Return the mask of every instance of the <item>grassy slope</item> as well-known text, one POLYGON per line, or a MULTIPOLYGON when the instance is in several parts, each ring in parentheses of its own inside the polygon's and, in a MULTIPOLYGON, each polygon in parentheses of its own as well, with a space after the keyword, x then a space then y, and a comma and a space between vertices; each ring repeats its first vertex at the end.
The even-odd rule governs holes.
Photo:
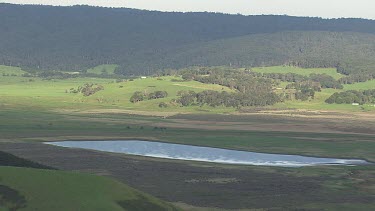
POLYGON ((344 85, 344 90, 360 90, 375 89, 375 80, 370 80, 372 81, 363 82, 359 83, 351 84, 344 85))
POLYGON ((0 151, 0 210, 47 210, 132 210, 178 210, 170 205, 146 194, 142 193, 123 184, 107 178, 90 175, 64 172, 53 170, 46 170, 52 168, 0 151))
POLYGON ((24 71, 20 69, 22 68, 12 67, 8 66, 0 65, 0 75, 2 76, 4 74, 17 74, 15 75, 20 76, 25 73, 27 72, 24 71))
POLYGON ((282 108, 286 109, 290 108, 301 109, 322 110, 347 111, 353 112, 364 111, 375 111, 375 107, 369 105, 357 106, 353 106, 349 104, 329 104, 325 103, 325 100, 330 97, 330 96, 336 92, 339 92, 343 90, 325 89, 321 91, 323 92, 317 92, 315 95, 315 99, 307 101, 300 101, 294 100, 276 104, 270 108, 282 108))
POLYGON ((53 169, 49 167, 42 165, 38 163, 34 162, 21 158, 15 156, 11 154, 0 151, 0 166, 5 166, 24 167, 34 168, 47 169, 53 169))
MULTIPOLYGON (((62 80, 44 80, 37 78, 11 77, 13 76, 4 77, 0 75, 0 104, 6 104, 16 106, 21 106, 23 105, 50 108, 115 108, 158 111, 182 111, 193 111, 202 108, 181 108, 178 106, 172 106, 167 109, 158 108, 159 102, 168 102, 177 97, 177 92, 183 90, 190 90, 198 92, 203 90, 232 91, 227 88, 217 85, 203 84, 195 81, 183 82, 172 82, 171 80, 180 78, 168 77, 156 78, 138 79, 131 81, 116 83, 114 79, 86 78, 78 78, 62 80), (136 91, 141 91, 148 93, 159 90, 168 92, 168 98, 155 100, 145 101, 134 104, 129 101, 132 94, 136 91), (72 88, 76 88, 86 83, 96 83, 104 86, 104 90, 88 97, 84 97, 80 94, 65 93, 72 88)), ((224 109, 229 111, 234 109, 224 109)))
POLYGON ((88 73, 101 75, 104 72, 110 75, 113 75, 115 70, 118 66, 119 65, 112 64, 108 64, 110 65, 100 65, 93 68, 88 69, 87 72, 88 73))
POLYGON ((82 174, 48 170, 40 170, 24 168, 6 167, 0 167, 0 184, 17 191, 26 199, 26 207, 21 210, 82 210, 108 210, 112 211, 119 210, 127 210, 132 211, 138 210, 142 211, 148 208, 148 210, 176 210, 173 207, 150 196, 137 191, 123 184, 108 178, 82 174))

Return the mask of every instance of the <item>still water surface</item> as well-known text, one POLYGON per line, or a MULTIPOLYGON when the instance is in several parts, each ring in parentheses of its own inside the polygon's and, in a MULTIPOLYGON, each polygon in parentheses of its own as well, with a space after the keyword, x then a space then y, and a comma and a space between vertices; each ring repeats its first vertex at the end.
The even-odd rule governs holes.
POLYGON ((294 155, 271 154, 222 149, 209 147, 204 147, 176 144, 157 142, 134 140, 128 140, 124 141, 118 140, 120 141, 75 141, 47 142, 47 144, 64 147, 86 149, 118 153, 151 157, 184 160, 198 161, 231 164, 254 165, 269 166, 292 167, 312 166, 321 165, 361 165, 368 164, 365 160, 351 159, 319 158, 294 155))

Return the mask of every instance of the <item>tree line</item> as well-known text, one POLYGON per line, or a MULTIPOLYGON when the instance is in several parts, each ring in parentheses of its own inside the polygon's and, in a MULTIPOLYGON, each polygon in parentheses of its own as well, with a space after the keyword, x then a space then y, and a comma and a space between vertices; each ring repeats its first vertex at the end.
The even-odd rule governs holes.
POLYGON ((339 82, 342 82, 340 81, 335 80, 332 76, 325 74, 311 74, 308 76, 304 76, 299 74, 291 73, 284 73, 286 74, 278 73, 259 73, 261 74, 256 74, 261 77, 270 78, 275 80, 279 80, 285 82, 291 82, 298 83, 310 81, 319 83, 321 88, 326 88, 343 89, 343 85, 339 82))
POLYGON ((273 82, 271 79, 259 77, 254 77, 251 71, 244 71, 233 69, 221 69, 204 67, 206 68, 200 68, 186 69, 182 71, 182 78, 186 80, 194 80, 202 83, 211 84, 216 84, 227 87, 235 91, 232 92, 205 91, 198 93, 190 92, 181 94, 181 96, 178 102, 184 106, 194 103, 201 105, 219 106, 220 105, 228 107, 251 106, 261 106, 272 105, 281 101, 280 96, 273 92, 273 82))
MULTIPOLYGON (((104 88, 102 85, 99 84, 87 83, 82 86, 79 86, 77 89, 71 88, 69 92, 72 93, 81 93, 86 97, 93 95, 98 92, 105 89, 104 88)), ((68 91, 69 90, 66 90, 66 94, 68 91)))
POLYGON ((361 91, 351 90, 343 92, 335 93, 328 98, 325 102, 331 104, 350 104, 357 103, 362 105, 364 104, 375 103, 375 89, 370 89, 372 90, 367 90, 361 91))
POLYGON ((239 107, 258 106, 263 106, 272 105, 280 101, 280 98, 276 94, 272 93, 268 93, 261 96, 248 93, 234 92, 228 92, 224 91, 220 92, 211 90, 205 90, 197 93, 193 91, 187 91, 179 94, 180 97, 174 101, 178 103, 183 107, 188 106, 195 105, 200 106, 207 105, 213 107, 221 106, 239 108, 239 107))
MULTIPOLYGON (((236 101, 235 106, 241 105, 244 106, 249 104, 258 106, 265 105, 271 105, 281 101, 294 99, 304 101, 315 98, 315 92, 320 92, 322 88, 328 88, 341 89, 344 87, 340 83, 331 76, 324 74, 311 74, 308 76, 292 73, 280 74, 282 73, 258 73, 247 69, 243 70, 234 68, 212 67, 196 67, 194 68, 188 68, 181 70, 182 78, 185 80, 194 80, 202 83, 213 84, 218 84, 238 91, 242 95, 234 97, 236 99, 243 98, 244 100, 251 99, 251 103, 247 103, 233 99, 229 100, 223 100, 223 102, 236 101), (294 82, 284 87, 288 90, 278 94, 272 89, 276 81, 294 82)), ((228 93, 222 93, 222 95, 215 94, 216 97, 219 96, 223 98, 227 98, 228 93)), ((185 96, 187 99, 191 99, 191 96, 185 96)), ((228 103, 221 103, 224 105, 228 105, 228 103)))

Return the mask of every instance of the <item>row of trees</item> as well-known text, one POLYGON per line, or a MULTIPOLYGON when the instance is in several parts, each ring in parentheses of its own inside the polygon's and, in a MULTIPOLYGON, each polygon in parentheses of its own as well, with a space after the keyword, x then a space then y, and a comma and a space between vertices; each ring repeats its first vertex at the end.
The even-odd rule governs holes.
POLYGON ((199 105, 199 106, 208 105, 214 107, 219 106, 232 107, 239 108, 237 107, 258 106, 263 106, 272 105, 280 101, 280 97, 274 93, 269 93, 265 95, 260 96, 258 95, 254 95, 250 93, 234 92, 229 92, 223 91, 221 92, 209 90, 207 90, 197 93, 193 91, 189 91, 180 93, 180 98, 175 101, 182 106, 199 105))
POLYGON ((82 86, 80 86, 76 89, 72 88, 70 89, 70 93, 82 93, 85 97, 90 96, 102 90, 104 90, 104 88, 103 86, 99 84, 95 84, 91 83, 92 84, 87 83, 82 86))
POLYGON ((230 92, 204 91, 199 93, 189 92, 180 94, 181 98, 177 100, 183 107, 191 104, 217 106, 235 107, 246 106, 260 106, 273 105, 281 100, 280 96, 273 92, 273 80, 254 75, 253 72, 234 69, 213 68, 209 68, 198 68, 186 69, 181 72, 184 80, 194 80, 202 83, 211 84, 216 84, 228 87, 236 91, 230 92))
POLYGON ((3 77, 7 77, 12 76, 12 77, 17 76, 17 74, 13 74, 3 73, 2 75, 3 77))
POLYGON ((370 80, 375 79, 375 61, 370 58, 374 58, 372 56, 368 56, 368 58, 363 61, 361 59, 357 59, 353 60, 350 62, 340 63, 336 66, 337 72, 343 74, 348 76, 339 79, 340 84, 352 84, 361 82, 365 82, 370 80))
POLYGON ((255 78, 257 81, 266 79, 270 79, 277 80, 285 82, 290 82, 306 84, 306 83, 315 82, 320 84, 320 88, 327 88, 342 89, 343 87, 339 80, 335 80, 332 76, 325 74, 311 74, 308 76, 306 76, 294 73, 260 73, 249 70, 242 71, 237 69, 232 68, 220 69, 213 68, 211 69, 206 67, 198 70, 194 68, 190 69, 184 69, 182 72, 182 78, 186 80, 195 80, 204 83, 210 83, 223 85, 231 88, 235 88, 234 81, 241 79, 251 80, 255 78))
POLYGON ((270 97, 269 93, 273 93, 272 88, 276 81, 294 82, 291 84, 287 85, 286 89, 291 90, 286 93, 280 98, 295 99, 304 101, 315 98, 315 92, 320 92, 322 88, 328 88, 341 89, 344 87, 340 83, 331 76, 324 74, 311 74, 308 76, 304 76, 299 74, 291 73, 281 74, 283 73, 260 73, 249 70, 242 70, 234 68, 211 67, 213 68, 205 67, 201 68, 195 68, 185 69, 181 71, 183 80, 193 80, 205 83, 222 85, 238 91, 245 94, 256 96, 270 97))
POLYGON ((362 74, 355 74, 339 79, 339 82, 343 84, 352 84, 356 83, 365 82, 370 80, 375 79, 375 73, 364 73, 362 74))
POLYGON ((333 77, 326 74, 311 74, 308 76, 304 76, 299 74, 291 73, 284 73, 286 74, 278 73, 269 73, 259 74, 260 73, 256 74, 262 77, 269 78, 282 81, 285 82, 292 82, 299 83, 304 82, 304 83, 308 81, 316 82, 320 83, 321 88, 327 88, 342 89, 343 87, 341 83, 333 78, 333 77))
POLYGON ((326 100, 325 102, 331 104, 350 104, 355 103, 362 104, 375 103, 375 89, 371 89, 371 90, 358 91, 352 90, 347 91, 338 93, 335 93, 326 100))
POLYGON ((165 91, 157 91, 149 93, 148 94, 144 92, 139 91, 135 91, 137 92, 134 92, 130 99, 130 102, 135 103, 146 100, 150 100, 155 99, 164 98, 168 96, 168 93, 165 91))
POLYGON ((202 72, 197 72, 194 70, 185 70, 182 76, 184 79, 193 80, 203 83, 210 84, 216 84, 228 87, 232 89, 235 89, 241 92, 245 93, 249 93, 258 94, 267 93, 272 91, 272 85, 273 83, 271 79, 264 78, 260 77, 255 77, 252 73, 248 71, 244 71, 233 69, 212 69, 208 75, 202 75, 202 72))
POLYGON ((343 89, 343 85, 338 81, 333 78, 333 77, 326 74, 312 74, 309 76, 309 80, 320 83, 321 87, 324 88, 342 89, 343 89))
POLYGON ((309 77, 298 74, 292 73, 284 73, 286 74, 278 73, 257 73, 253 72, 253 74, 255 74, 259 77, 272 78, 270 79, 279 80, 285 82, 299 82, 308 80, 308 78, 309 77))

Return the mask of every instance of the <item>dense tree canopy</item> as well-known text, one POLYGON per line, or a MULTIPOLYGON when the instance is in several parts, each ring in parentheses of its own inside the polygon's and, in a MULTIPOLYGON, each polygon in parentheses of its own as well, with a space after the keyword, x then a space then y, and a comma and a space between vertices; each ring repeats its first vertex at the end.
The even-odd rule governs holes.
MULTIPOLYGON (((128 75, 145 75, 169 68, 179 68, 197 65, 206 66, 220 65, 237 66, 253 66, 290 64, 305 67, 336 67, 343 73, 350 75, 360 72, 368 78, 375 70, 375 21, 359 19, 330 19, 280 16, 249 16, 208 13, 172 13, 154 12, 120 8, 104 8, 84 6, 64 7, 40 6, 0 4, 0 64, 22 67, 27 70, 44 70, 83 71, 87 68, 102 64, 118 64, 117 73, 128 75)), ((358 80, 358 76, 352 76, 356 78, 347 78, 347 83, 358 80)))
POLYGON ((151 100, 155 99, 164 98, 168 96, 168 93, 165 91, 158 91, 152 92, 147 94, 146 92, 145 92, 138 91, 134 92, 130 99, 130 102, 135 103, 146 100, 151 100))
POLYGON ((235 91, 230 93, 225 91, 220 92, 208 90, 199 93, 191 92, 185 92, 179 93, 180 97, 177 102, 184 106, 195 104, 200 105, 208 105, 213 107, 218 106, 234 107, 247 106, 261 106, 272 105, 280 101, 281 99, 277 94, 273 92, 273 81, 270 79, 254 76, 253 72, 240 70, 229 68, 201 67, 203 68, 193 68, 185 69, 180 72, 185 80, 193 80, 209 84, 218 84, 234 90, 235 91))
POLYGON ((326 100, 326 103, 333 104, 333 103, 340 104, 349 104, 356 103, 360 104, 375 103, 375 89, 371 89, 373 90, 369 90, 359 91, 351 90, 343 92, 338 93, 334 93, 331 97, 326 100))

